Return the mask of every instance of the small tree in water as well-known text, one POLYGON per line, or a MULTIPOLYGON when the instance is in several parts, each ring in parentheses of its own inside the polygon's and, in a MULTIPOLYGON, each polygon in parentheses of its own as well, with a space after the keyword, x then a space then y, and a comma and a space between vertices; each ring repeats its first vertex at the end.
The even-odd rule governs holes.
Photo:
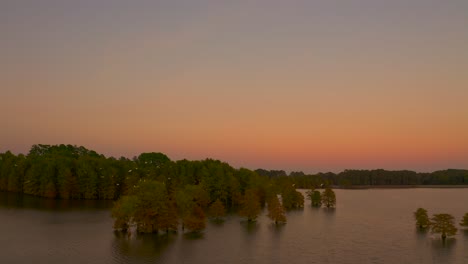
POLYGON ((239 213, 239 215, 247 217, 248 221, 250 222, 255 221, 258 215, 261 211, 261 207, 259 199, 257 195, 254 190, 250 189, 245 191, 245 193, 243 201, 243 206, 239 213))
POLYGON ((422 208, 418 208, 414 214, 414 216, 416 220, 416 225, 420 228, 418 229, 423 229, 427 228, 430 224, 429 218, 426 210, 422 208))
POLYGON ((311 199, 311 206, 318 207, 320 207, 322 204, 322 200, 321 193, 319 191, 312 189, 311 190, 307 192, 307 196, 310 201, 311 199))
POLYGON ((329 187, 327 187, 323 192, 321 196, 322 200, 322 204, 326 206, 328 208, 337 206, 336 205, 336 196, 333 190, 329 187))
POLYGON ((460 221, 460 225, 464 227, 468 227, 468 213, 465 213, 465 214, 461 222, 460 221))
POLYGON ((457 231, 457 229, 454 225, 454 218, 452 215, 446 214, 434 214, 432 218, 431 219, 431 225, 430 223, 432 233, 441 233, 441 237, 444 242, 446 238, 446 237, 455 235, 457 231))
POLYGON ((209 215, 215 219, 215 220, 219 220, 226 215, 225 208, 222 202, 218 199, 210 206, 209 211, 209 215))
POLYGON ((268 217, 275 222, 276 225, 280 223, 286 223, 286 218, 283 206, 281 204, 276 194, 269 200, 268 205, 268 217))

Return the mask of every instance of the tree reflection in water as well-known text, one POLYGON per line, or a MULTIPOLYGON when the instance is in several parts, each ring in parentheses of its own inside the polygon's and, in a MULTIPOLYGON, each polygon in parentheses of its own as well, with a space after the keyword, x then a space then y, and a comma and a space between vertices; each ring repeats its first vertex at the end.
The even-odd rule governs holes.
POLYGON ((118 259, 123 259, 135 261, 139 260, 145 263, 151 260, 156 260, 161 258, 161 256, 165 251, 177 238, 177 234, 140 234, 132 233, 130 236, 126 233, 115 231, 114 234, 113 248, 114 254, 119 256, 118 259))

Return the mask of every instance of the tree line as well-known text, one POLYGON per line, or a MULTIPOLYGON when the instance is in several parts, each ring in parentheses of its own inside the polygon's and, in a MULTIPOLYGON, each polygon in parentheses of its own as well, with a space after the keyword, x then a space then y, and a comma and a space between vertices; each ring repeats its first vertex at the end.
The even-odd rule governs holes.
POLYGON ((315 188, 323 184, 327 184, 337 186, 344 188, 351 188, 354 186, 402 186, 425 185, 468 185, 468 170, 458 169, 451 169, 436 171, 429 173, 420 173, 408 170, 394 171, 390 171, 381 169, 373 170, 348 170, 338 173, 326 172, 328 173, 307 174, 300 172, 292 172, 288 175, 283 171, 268 171, 259 169, 255 171, 259 174, 274 179, 280 180, 283 178, 290 178, 297 188, 306 189, 315 188))
POLYGON ((419 173, 411 171, 357 170, 346 170, 338 174, 330 173, 306 174, 302 172, 292 172, 288 174, 282 170, 272 170, 258 169, 254 171, 243 168, 235 169, 228 164, 217 160, 208 159, 200 161, 190 161, 186 160, 172 161, 163 153, 143 153, 133 159, 108 157, 86 148, 69 145, 39 145, 32 146, 28 154, 15 155, 8 151, 0 154, 0 190, 5 191, 16 192, 51 198, 68 199, 116 199, 130 192, 140 180, 148 179, 163 182, 169 189, 190 184, 203 186, 212 201, 218 199, 228 207, 239 204, 242 196, 248 188, 256 189, 262 205, 265 205, 266 193, 265 186, 274 185, 275 191, 289 193, 292 185, 296 188, 310 189, 331 185, 344 187, 361 186, 410 185, 455 185, 468 184, 468 170, 457 170, 453 169, 428 173, 419 173))

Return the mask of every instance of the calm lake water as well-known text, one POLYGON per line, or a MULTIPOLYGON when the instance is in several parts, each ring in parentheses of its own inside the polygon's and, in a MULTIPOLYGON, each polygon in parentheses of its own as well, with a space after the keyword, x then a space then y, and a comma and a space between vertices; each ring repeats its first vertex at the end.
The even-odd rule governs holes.
POLYGON ((0 192, 0 263, 204 263, 339 263, 468 263, 468 231, 460 230, 456 236, 443 244, 439 237, 431 234, 418 232, 415 227, 412 213, 419 207, 425 207, 430 213, 449 213, 455 216, 457 223, 468 209, 468 189, 371 189, 367 190, 336 190, 338 207, 334 210, 318 209, 306 206, 303 211, 294 211, 287 214, 288 224, 278 227, 273 226, 264 214, 259 218, 258 222, 250 225, 236 216, 231 216, 222 224, 209 223, 201 236, 195 237, 183 234, 126 236, 113 232, 109 209, 112 203, 100 201, 57 201, 0 192))

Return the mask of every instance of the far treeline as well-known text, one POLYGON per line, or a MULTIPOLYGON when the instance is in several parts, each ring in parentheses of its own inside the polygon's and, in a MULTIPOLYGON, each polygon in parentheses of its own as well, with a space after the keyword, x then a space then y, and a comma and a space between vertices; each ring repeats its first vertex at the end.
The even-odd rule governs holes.
POLYGON ((163 183, 169 191, 188 185, 198 186, 207 191, 211 201, 218 199, 226 205, 233 205, 239 202, 247 189, 256 189, 262 205, 266 200, 266 188, 274 188, 276 193, 288 192, 292 188, 313 189, 331 185, 340 187, 402 185, 468 185, 468 170, 457 170, 453 169, 428 173, 419 173, 411 171, 357 170, 346 170, 338 174, 330 173, 306 174, 302 172, 293 172, 288 175, 284 170, 275 171, 260 169, 253 171, 245 168, 235 169, 228 164, 217 160, 208 159, 200 161, 190 161, 186 160, 172 161, 163 153, 143 153, 133 159, 108 157, 86 148, 69 145, 33 145, 27 155, 15 155, 8 151, 0 154, 0 190, 28 194, 45 197, 63 199, 117 199, 123 195, 129 194, 141 181, 152 180, 163 183))

